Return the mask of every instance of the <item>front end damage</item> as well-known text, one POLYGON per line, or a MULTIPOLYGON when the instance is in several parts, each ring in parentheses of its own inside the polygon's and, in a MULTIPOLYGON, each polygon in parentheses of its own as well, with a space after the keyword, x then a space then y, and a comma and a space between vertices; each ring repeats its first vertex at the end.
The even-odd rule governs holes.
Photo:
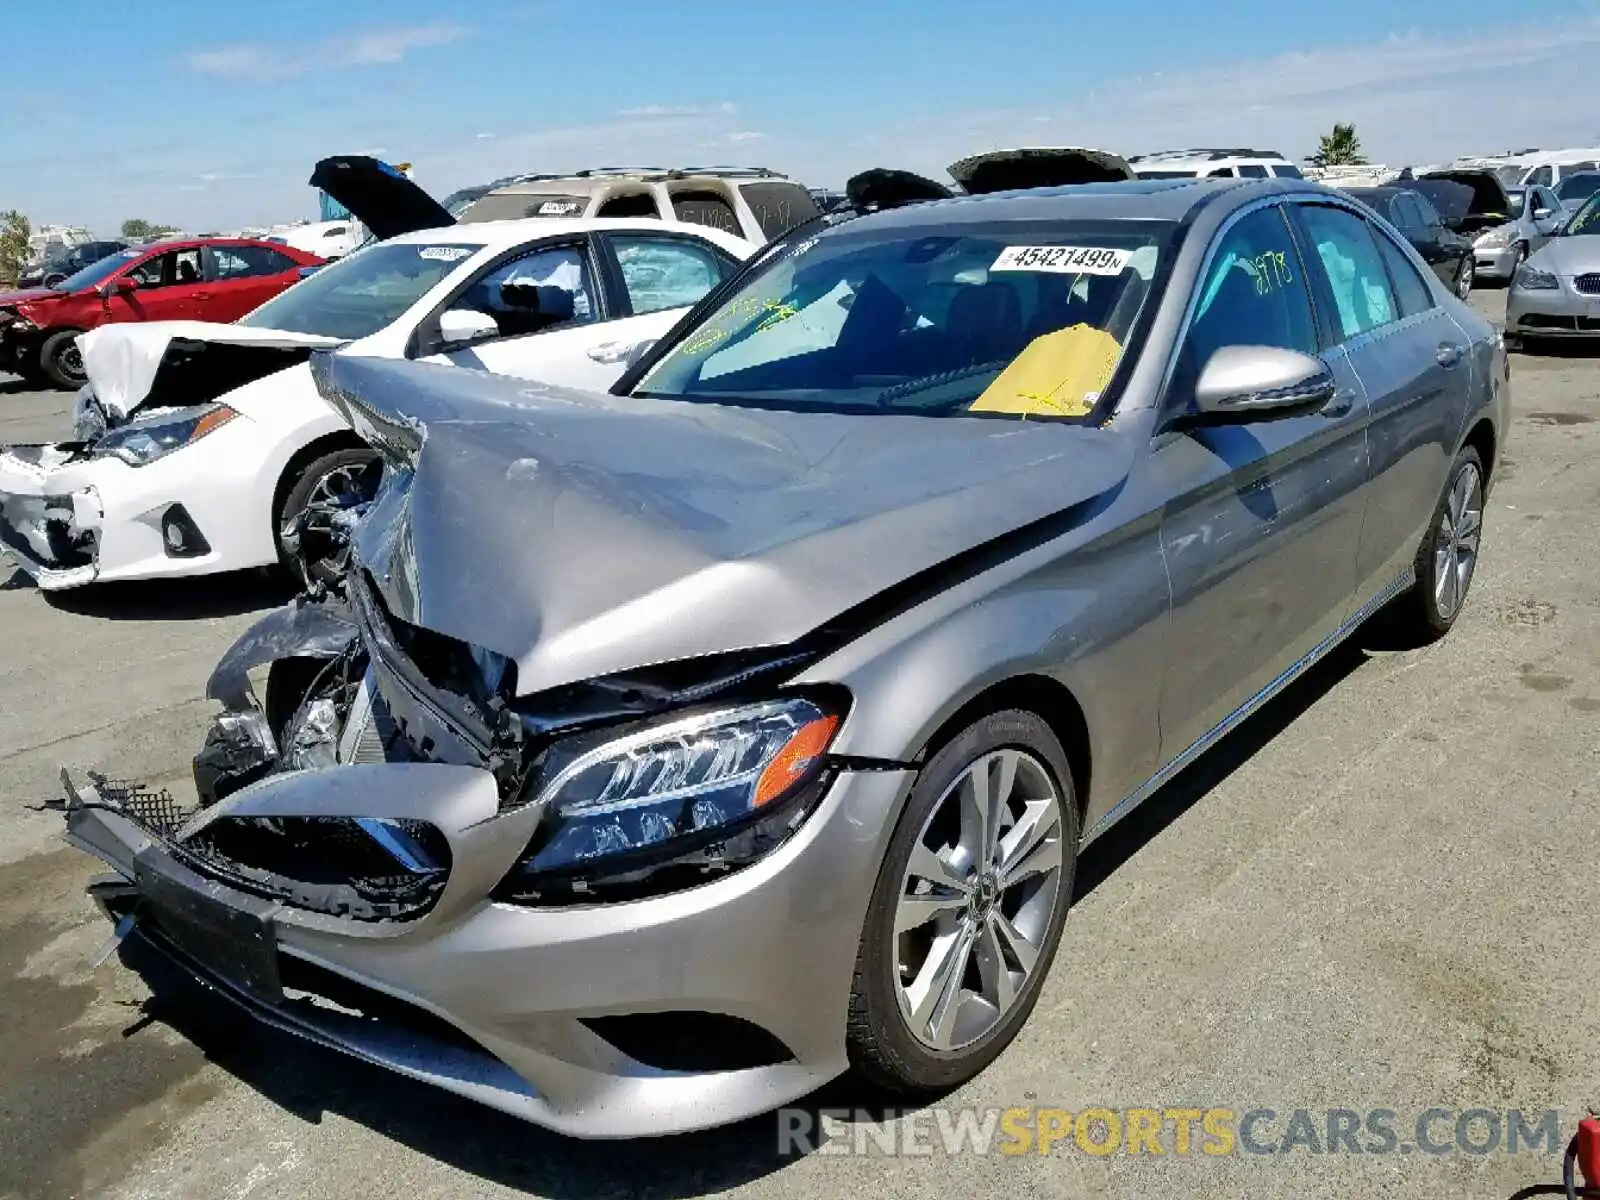
POLYGON ((233 390, 302 362, 330 339, 217 327, 186 323, 155 323, 145 326, 106 326, 81 337, 88 382, 75 397, 71 437, 58 443, 0 445, 0 548, 44 590, 74 587, 100 580, 195 574, 260 564, 240 559, 239 522, 233 512, 253 440, 250 421, 222 400, 233 390), (214 438, 211 457, 170 457, 203 438, 214 438), (249 344, 212 340, 243 337, 249 344))
MULTIPOLYGON (((769 813, 652 848, 647 820, 623 815, 604 836, 634 835, 637 846, 600 862, 601 838, 554 870, 534 870, 571 831, 545 797, 549 782, 602 747, 694 714, 768 709, 781 684, 817 655, 795 647, 675 664, 521 697, 485 653, 396 620, 357 569, 342 589, 302 598, 262 619, 221 661, 206 690, 222 707, 194 763, 195 803, 127 781, 65 779, 68 839, 115 870, 90 891, 122 936, 134 935, 270 1025, 557 1130, 591 1138, 685 1131, 741 1118, 803 1096, 847 1067, 838 1007, 853 971, 854 942, 836 936, 841 910, 857 922, 875 867, 873 842, 860 831, 880 828, 910 776, 890 764, 802 761, 769 813)), ((836 697, 818 695, 810 712, 844 712, 836 697)))

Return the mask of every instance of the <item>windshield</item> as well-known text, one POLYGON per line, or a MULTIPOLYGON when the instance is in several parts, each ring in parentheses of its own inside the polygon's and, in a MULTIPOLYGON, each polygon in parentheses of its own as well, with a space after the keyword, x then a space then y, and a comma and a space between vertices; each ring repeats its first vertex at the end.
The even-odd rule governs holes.
POLYGON ((1566 177, 1555 189, 1558 199, 1565 204, 1574 204, 1587 199, 1600 190, 1600 172, 1586 172, 1566 177))
POLYGON ((371 335, 389 325, 462 263, 482 249, 479 245, 438 243, 385 243, 374 244, 321 268, 240 320, 237 324, 353 340, 371 335))
POLYGON ((143 250, 136 248, 116 253, 92 263, 55 285, 56 290, 70 292, 92 287, 101 283, 133 260, 142 256, 143 250))
POLYGON ((1590 197, 1574 214, 1561 231, 1564 236, 1600 235, 1600 193, 1590 197))
POLYGON ((635 394, 710 403, 930 415, 1004 415, 1023 418, 1084 418, 1092 412, 1115 372, 1157 266, 1177 227, 1169 222, 1069 221, 854 228, 851 222, 801 242, 769 261, 692 330, 640 383, 635 394))
POLYGON ((1519 219, 1522 215, 1525 207, 1527 194, 1526 190, 1522 188, 1508 189, 1507 194, 1510 201, 1510 216, 1514 219, 1519 219))
POLYGON ((1518 165, 1506 165, 1495 169, 1495 174, 1508 188, 1512 185, 1520 183, 1526 171, 1525 167, 1518 165))

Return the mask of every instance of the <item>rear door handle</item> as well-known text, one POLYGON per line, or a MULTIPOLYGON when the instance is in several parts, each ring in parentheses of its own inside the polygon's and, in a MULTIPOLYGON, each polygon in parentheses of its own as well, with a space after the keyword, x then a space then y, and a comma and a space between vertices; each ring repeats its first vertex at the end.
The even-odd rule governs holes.
POLYGON ((1320 414, 1326 417, 1338 417, 1348 414, 1352 409, 1355 398, 1355 392, 1350 388, 1337 390, 1326 405, 1320 410, 1320 414))
POLYGON ((1461 360, 1463 352, 1461 345, 1446 342, 1439 345, 1437 350, 1436 357, 1438 364, 1447 369, 1456 366, 1461 360))
POLYGON ((635 343, 618 341, 600 344, 591 348, 587 351, 587 356, 595 362, 605 364, 614 364, 624 362, 635 346, 635 343))

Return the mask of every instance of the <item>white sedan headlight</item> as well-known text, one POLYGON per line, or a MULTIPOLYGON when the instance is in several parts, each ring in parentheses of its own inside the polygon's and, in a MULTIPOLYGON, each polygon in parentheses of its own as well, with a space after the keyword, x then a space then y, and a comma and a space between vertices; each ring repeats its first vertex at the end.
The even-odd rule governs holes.
POLYGON ((1489 230, 1476 239, 1474 244, 1477 249, 1492 250, 1502 249, 1510 245, 1515 232, 1512 226, 1506 225, 1489 230))
POLYGON ((189 445, 237 417, 238 413, 227 405, 215 403, 196 409, 158 415, 133 421, 106 434, 95 444, 94 453, 98 456, 114 456, 134 467, 147 465, 184 446, 189 445))

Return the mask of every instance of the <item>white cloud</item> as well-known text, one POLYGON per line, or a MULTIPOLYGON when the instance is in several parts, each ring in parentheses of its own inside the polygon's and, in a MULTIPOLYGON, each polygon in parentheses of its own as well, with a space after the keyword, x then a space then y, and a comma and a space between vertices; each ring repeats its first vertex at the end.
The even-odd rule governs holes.
POLYGON ((489 140, 495 138, 496 134, 492 132, 479 132, 474 135, 477 140, 489 140))
POLYGON ((618 115, 625 119, 689 118, 719 115, 731 115, 738 112, 738 106, 730 101, 711 106, 651 104, 622 110, 618 115))
POLYGON ((762 132, 745 130, 747 131, 738 131, 727 134, 727 140, 734 143, 761 140, 765 140, 770 136, 762 132))
POLYGON ((445 45, 465 37, 469 32, 464 26, 445 23, 355 32, 308 46, 260 43, 246 43, 190 53, 185 60, 191 70, 236 81, 259 83, 277 81, 313 72, 398 63, 414 51, 445 45))

